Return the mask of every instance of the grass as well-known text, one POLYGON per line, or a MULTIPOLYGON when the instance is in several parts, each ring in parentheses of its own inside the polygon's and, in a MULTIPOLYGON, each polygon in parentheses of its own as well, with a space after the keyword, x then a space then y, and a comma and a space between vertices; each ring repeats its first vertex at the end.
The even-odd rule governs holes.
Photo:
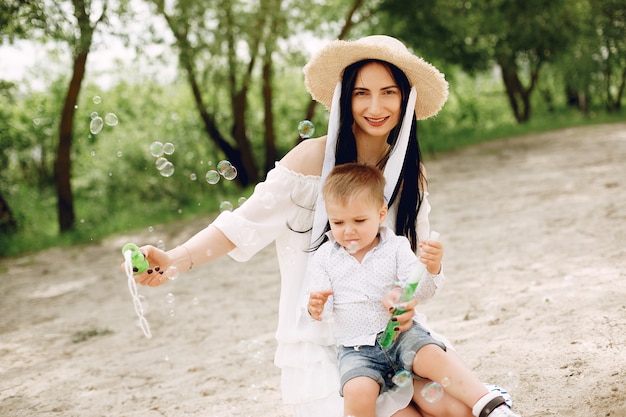
POLYGON ((104 329, 96 328, 87 330, 75 332, 72 336, 72 343, 79 343, 84 342, 92 338, 105 335, 114 333, 109 329, 105 328, 104 329))

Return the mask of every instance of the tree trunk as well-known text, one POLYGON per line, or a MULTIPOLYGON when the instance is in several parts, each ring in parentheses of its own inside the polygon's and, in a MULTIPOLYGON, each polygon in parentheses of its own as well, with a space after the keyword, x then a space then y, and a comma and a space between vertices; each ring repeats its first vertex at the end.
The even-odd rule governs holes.
POLYGON ((512 111, 515 118, 518 123, 525 123, 530 119, 531 111, 531 102, 530 100, 531 94, 537 83, 540 63, 531 69, 531 79, 528 87, 524 88, 519 78, 516 65, 512 63, 513 59, 509 59, 506 57, 498 57, 498 64, 501 69, 502 78, 512 111))
POLYGON ((241 160, 242 165, 248 174, 248 181, 245 185, 250 182, 255 183, 258 181, 258 168, 252 152, 252 148, 246 132, 247 97, 248 88, 244 86, 237 93, 232 96, 233 114, 234 119, 233 128, 233 136, 240 152, 241 160))
POLYGON ((60 231, 62 233, 72 230, 75 223, 75 216, 73 198, 71 187, 71 148, 73 137, 73 125, 75 113, 75 108, 84 76, 86 62, 89 50, 78 52, 74 60, 73 73, 65 99, 61 116, 61 120, 59 130, 59 142, 57 150, 57 155, 55 163, 55 179, 57 192, 58 202, 57 206, 60 231))
POLYGON ((0 234, 9 234, 15 232, 17 229, 17 222, 8 204, 0 192, 0 234))
POLYGON ((204 129, 207 134, 224 154, 227 159, 237 168, 237 175, 236 180, 240 185, 245 186, 249 184, 251 180, 242 158, 240 151, 231 146, 221 133, 216 124, 212 115, 209 113, 204 104, 198 82, 195 76, 195 71, 187 59, 181 59, 187 75, 188 81, 190 85, 196 106, 199 112, 204 125, 204 129))
POLYGON ((274 166, 277 156, 274 122, 272 107, 273 92, 272 85, 272 60, 271 51, 266 51, 263 67, 263 89, 264 111, 265 116, 264 120, 265 140, 265 159, 264 167, 265 173, 269 172, 274 166))

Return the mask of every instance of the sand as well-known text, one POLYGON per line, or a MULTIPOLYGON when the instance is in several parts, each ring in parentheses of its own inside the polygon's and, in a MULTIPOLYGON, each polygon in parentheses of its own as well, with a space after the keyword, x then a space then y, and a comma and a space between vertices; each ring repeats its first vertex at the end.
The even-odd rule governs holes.
MULTIPOLYGON (((480 379, 505 386, 513 395, 514 409, 525 417, 564 416, 626 416, 626 244, 626 123, 563 130, 487 143, 428 160, 432 228, 442 233, 447 286, 434 300, 421 306, 433 329, 447 336, 480 379)), ((266 249, 247 263, 237 263, 226 257, 198 268, 157 289, 141 288, 153 337, 147 340, 139 328, 124 274, 119 270, 121 246, 130 241, 142 244, 163 241, 168 248, 176 245, 210 222, 209 217, 108 238, 96 244, 54 249, 0 261, 0 416, 147 416, 268 416, 290 416, 290 409, 280 402, 279 370, 272 365, 279 282, 273 246, 266 249)))

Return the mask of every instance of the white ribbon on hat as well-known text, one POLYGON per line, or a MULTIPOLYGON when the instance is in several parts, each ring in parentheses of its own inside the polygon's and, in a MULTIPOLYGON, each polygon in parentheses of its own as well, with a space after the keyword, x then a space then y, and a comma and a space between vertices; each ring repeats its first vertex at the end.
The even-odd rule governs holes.
MULTIPOLYGON (((325 153, 320 183, 320 188, 315 208, 315 212, 311 238, 311 246, 314 246, 314 244, 324 231, 328 220, 324 201, 321 190, 325 180, 329 173, 335 165, 335 159, 336 145, 339 131, 340 111, 341 81, 336 86, 334 91, 329 120, 326 142, 325 153)), ((392 150, 384 170, 384 174, 386 181, 384 192, 385 196, 385 201, 389 202, 400 176, 406 154, 415 106, 417 95, 416 88, 412 86, 409 96, 398 137, 396 144, 392 150)))

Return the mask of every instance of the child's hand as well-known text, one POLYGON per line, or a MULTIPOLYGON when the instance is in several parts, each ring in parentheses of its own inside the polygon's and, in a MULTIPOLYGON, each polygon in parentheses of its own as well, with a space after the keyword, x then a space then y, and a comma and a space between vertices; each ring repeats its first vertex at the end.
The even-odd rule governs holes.
MULTIPOLYGON (((151 245, 141 246, 140 250, 149 262, 149 266, 148 270, 140 274, 134 276, 135 281, 139 284, 154 287, 158 286, 168 281, 168 279, 164 274, 167 269, 172 265, 172 261, 167 253, 151 245)), ((121 269, 125 271, 125 263, 121 263, 121 269)))
POLYGON ((428 272, 432 274, 439 274, 441 267, 441 263, 443 256, 443 248, 441 243, 436 241, 423 241, 419 243, 419 261, 426 265, 428 272))
POLYGON ((311 292, 309 298, 307 309, 309 313, 312 318, 318 321, 322 321, 322 315, 324 308, 324 306, 329 296, 333 294, 333 291, 329 290, 324 291, 311 292))

